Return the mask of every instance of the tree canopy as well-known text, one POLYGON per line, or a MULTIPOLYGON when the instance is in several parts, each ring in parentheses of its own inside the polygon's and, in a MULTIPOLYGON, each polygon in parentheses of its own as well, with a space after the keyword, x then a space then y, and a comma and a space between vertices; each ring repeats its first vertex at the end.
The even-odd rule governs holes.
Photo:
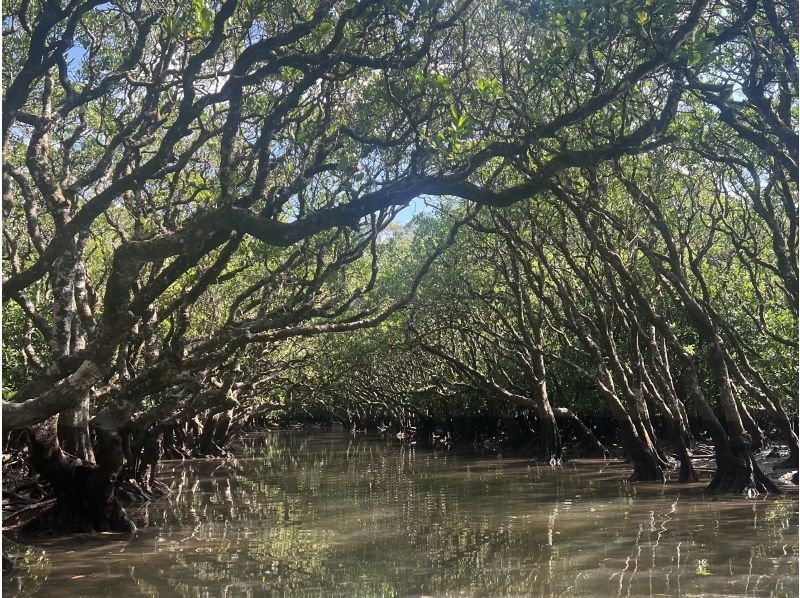
POLYGON ((692 479, 690 418, 699 416, 717 454, 716 490, 776 490, 752 459, 768 424, 798 456, 790 415, 796 413, 798 286, 797 231, 797 6, 772 0, 620 0, 604 3, 443 0, 195 0, 191 3, 138 0, 8 0, 4 5, 3 187, 4 433, 31 426, 32 455, 53 480, 78 466, 105 480, 120 468, 121 437, 224 412, 244 418, 265 409, 328 414, 355 425, 366 416, 392 419, 402 429, 439 425, 449 412, 531 413, 546 459, 561 459, 560 418, 592 449, 604 450, 580 418, 598 410, 617 421, 637 479, 661 479, 673 453, 686 480, 692 479), (430 206, 408 226, 395 223, 406 204, 424 199, 430 206))

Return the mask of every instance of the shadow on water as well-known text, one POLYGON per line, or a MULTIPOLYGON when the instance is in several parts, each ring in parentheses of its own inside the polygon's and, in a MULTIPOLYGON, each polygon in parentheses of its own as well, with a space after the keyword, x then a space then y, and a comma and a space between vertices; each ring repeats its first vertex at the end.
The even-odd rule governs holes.
POLYGON ((425 450, 369 437, 322 433, 281 432, 251 439, 238 459, 163 463, 160 478, 174 487, 171 496, 133 511, 141 530, 134 538, 81 537, 43 542, 25 558, 31 565, 25 577, 7 577, 2 586, 7 595, 58 596, 284 596, 797 596, 798 497, 752 500, 735 497, 713 499, 702 494, 702 484, 680 489, 672 485, 633 485, 625 481, 627 469, 617 462, 575 462, 554 470, 519 459, 479 459, 454 452, 425 450))

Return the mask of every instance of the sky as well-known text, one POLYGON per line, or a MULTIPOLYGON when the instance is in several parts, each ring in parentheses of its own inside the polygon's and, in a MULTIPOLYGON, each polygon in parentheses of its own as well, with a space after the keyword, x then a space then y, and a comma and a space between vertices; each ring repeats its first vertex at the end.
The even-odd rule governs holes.
POLYGON ((412 199, 408 206, 399 213, 394 222, 401 225, 405 225, 417 214, 429 211, 431 210, 425 204, 425 197, 418 197, 413 199, 412 199))

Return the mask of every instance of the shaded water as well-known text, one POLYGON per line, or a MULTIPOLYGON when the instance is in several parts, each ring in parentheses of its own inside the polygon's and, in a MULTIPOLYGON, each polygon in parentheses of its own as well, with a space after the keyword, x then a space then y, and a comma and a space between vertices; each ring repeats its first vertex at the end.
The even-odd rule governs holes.
POLYGON ((696 488, 678 491, 672 486, 627 484, 623 465, 579 462, 555 470, 522 460, 479 459, 454 452, 423 450, 380 439, 333 434, 279 432, 254 439, 236 461, 165 461, 159 479, 175 487, 172 496, 132 511, 141 529, 133 539, 75 538, 38 544, 45 556, 28 558, 34 564, 27 577, 3 579, 5 595, 71 596, 505 596, 798 596, 797 497, 763 500, 736 498, 708 499, 696 488))

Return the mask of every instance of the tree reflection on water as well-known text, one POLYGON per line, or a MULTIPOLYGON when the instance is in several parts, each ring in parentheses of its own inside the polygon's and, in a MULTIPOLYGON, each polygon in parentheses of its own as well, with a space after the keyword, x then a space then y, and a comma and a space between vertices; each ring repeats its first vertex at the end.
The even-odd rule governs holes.
POLYGON ((753 501, 735 497, 711 499, 702 494, 702 484, 685 491, 668 486, 628 484, 623 464, 568 464, 555 470, 522 460, 481 459, 453 452, 426 450, 364 436, 280 432, 249 440, 238 459, 165 462, 160 478, 172 482, 173 492, 167 499, 148 504, 133 513, 142 529, 134 538, 120 541, 94 537, 52 541, 38 547, 46 552, 26 577, 6 579, 3 588, 22 595, 60 596, 120 594, 141 595, 241 596, 286 595, 395 596, 422 595, 531 596, 796 595, 798 538, 796 497, 753 501))

